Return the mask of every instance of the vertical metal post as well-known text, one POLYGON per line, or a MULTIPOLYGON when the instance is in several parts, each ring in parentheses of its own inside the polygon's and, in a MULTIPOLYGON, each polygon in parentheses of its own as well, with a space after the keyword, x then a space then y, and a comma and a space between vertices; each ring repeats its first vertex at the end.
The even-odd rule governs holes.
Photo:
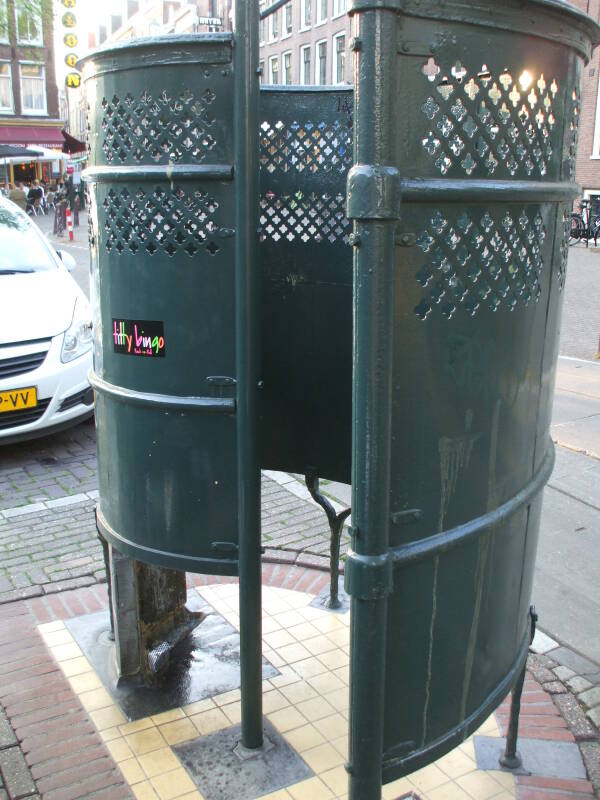
POLYGON ((236 276, 236 361, 237 395, 239 569, 242 746, 251 749, 261 747, 263 739, 262 704, 261 535, 260 498, 260 472, 258 446, 258 390, 260 361, 259 338, 259 281, 257 253, 259 148, 258 137, 259 82, 258 77, 258 3, 245 0, 235 0, 234 73, 236 230, 235 264, 236 276))
POLYGON ((395 165, 394 133, 396 55, 396 11, 379 1, 354 12, 355 88, 355 164, 348 177, 348 217, 354 220, 354 309, 352 506, 354 523, 352 549, 346 560, 346 589, 351 596, 349 800, 377 800, 381 797, 386 639, 387 597, 392 587, 392 570, 389 550, 392 372, 394 301, 394 234, 399 211, 399 177, 395 165))

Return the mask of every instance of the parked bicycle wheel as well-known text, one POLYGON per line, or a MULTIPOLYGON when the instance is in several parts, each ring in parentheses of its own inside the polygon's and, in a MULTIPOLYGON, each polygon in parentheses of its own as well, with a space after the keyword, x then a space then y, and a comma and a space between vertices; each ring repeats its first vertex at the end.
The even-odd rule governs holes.
POLYGON ((585 226, 582 216, 573 212, 571 215, 571 227, 569 239, 569 247, 585 239, 585 226))

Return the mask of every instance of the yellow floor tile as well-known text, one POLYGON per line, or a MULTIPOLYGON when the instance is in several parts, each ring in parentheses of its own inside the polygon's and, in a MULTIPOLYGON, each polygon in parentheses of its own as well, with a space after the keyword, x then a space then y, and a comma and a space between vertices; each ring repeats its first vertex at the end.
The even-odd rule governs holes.
POLYGON ((471 796, 468 794, 453 781, 450 781, 428 792, 428 800, 472 800, 471 796))
POLYGON ((221 709, 230 721, 231 724, 239 724, 241 721, 241 702, 231 703, 232 704, 224 705, 221 709))
POLYGON ((321 654, 317 658, 330 670, 336 670, 342 668, 348 672, 348 657, 341 649, 336 647, 337 648, 321 654))
POLYGON ((185 741, 198 738, 198 731, 190 719, 185 718, 161 725, 159 729, 161 733, 169 745, 175 745, 185 741))
POLYGON ((100 736, 104 742, 108 742, 117 739, 121 738, 121 734, 118 727, 110 727, 112 728, 107 728, 100 731, 100 736))
POLYGON ((461 777, 456 780, 456 783, 462 788, 475 800, 487 800, 497 795, 503 788, 500 784, 486 773, 481 771, 477 771, 461 777))
POLYGON ((199 713, 210 710, 212 710, 216 707, 211 698, 208 698, 183 706, 182 709, 187 716, 192 716, 199 713))
POLYGON ((60 620, 54 620, 54 621, 46 623, 41 624, 37 626, 40 633, 43 634, 59 630, 65 629, 64 621, 60 620))
POLYGON ((269 715, 269 719, 281 733, 285 733, 289 731, 307 724, 307 720, 294 707, 291 706, 275 712, 269 715))
POLYGON ((61 662, 71 660, 75 658, 83 657, 83 654, 78 645, 73 642, 59 645, 55 647, 50 648, 53 656, 56 661, 60 663, 61 662))
POLYGON ((307 659, 300 661, 294 663, 293 669, 303 678, 307 679, 310 677, 326 672, 327 668, 323 664, 318 658, 313 656, 307 659))
POLYGON ((300 624, 292 627, 288 629, 288 633, 296 640, 302 642, 306 639, 314 638, 319 635, 320 631, 310 622, 303 622, 300 624))
POLYGON ((495 736, 499 736, 499 728, 493 713, 479 728, 476 733, 478 735, 495 736))
POLYGON ((289 702, 293 704, 316 698, 319 695, 317 691, 305 681, 301 681, 281 688, 281 692, 289 702))
POLYGON ((348 788, 348 775, 343 765, 341 765, 322 773, 319 776, 323 782, 327 785, 336 797, 347 792, 348 788))
POLYGON ((456 749, 442 757, 435 762, 440 769, 451 779, 454 780, 459 777, 475 770, 476 766, 475 761, 459 748, 456 749))
POLYGON ((414 786, 423 793, 427 793, 436 788, 448 782, 448 778, 437 765, 433 763, 419 770, 410 774, 409 779, 414 786))
POLYGON ((344 763, 344 758, 329 742, 303 752, 302 757, 316 774, 327 771, 344 763))
POLYGON ((326 634, 321 634, 316 637, 304 641, 303 646, 314 656, 318 656, 337 648, 336 646, 326 634))
POLYGON ((329 800, 334 797, 328 786, 315 776, 309 779, 288 787, 288 792, 294 800, 329 800))
POLYGON ((499 770, 490 770, 488 772, 489 776, 493 778, 506 790, 512 793, 516 792, 515 791, 515 780, 514 776, 510 773, 499 770))
POLYGON ((336 646, 341 647, 345 647, 349 645, 349 629, 344 626, 344 627, 334 631, 328 632, 327 636, 336 646))
POLYGON ((197 789, 195 791, 181 795, 177 800, 205 800, 201 794, 197 789))
POLYGON ((263 634, 263 640, 266 646, 275 650, 280 647, 295 643, 296 639, 289 633, 285 630, 281 628, 275 632, 263 634))
POLYGON ((122 735, 127 735, 155 727, 151 717, 146 717, 139 720, 133 721, 120 726, 120 731, 122 735))
POLYGON ((239 688, 234 690, 216 695, 212 698, 214 703, 218 706, 222 706, 241 700, 241 692, 239 688))
POLYGON ((344 760, 348 760, 348 747, 349 737, 347 732, 346 734, 342 736, 332 740, 331 743, 339 753, 343 756, 344 760))
POLYGON ((96 727, 99 731, 126 723, 126 719, 123 713, 115 706, 111 706, 97 711, 90 712, 89 716, 96 727))
POLYGON ((475 752, 473 740, 474 739, 470 738, 459 746, 459 750, 467 755, 475 762, 475 752))
POLYGON ((348 694, 348 690, 344 682, 330 672, 327 672, 322 674, 311 677, 307 681, 319 694, 324 695, 334 691, 341 690, 348 694))
POLYGON ((151 779, 151 783, 156 792, 161 800, 173 800, 196 789, 195 785, 187 773, 182 767, 151 779))
POLYGON ((175 708, 157 715, 153 715, 151 718, 152 722, 157 726, 161 726, 161 725, 181 719, 185 717, 184 711, 179 708, 175 708))
POLYGON ((118 763, 132 758, 134 754, 133 753, 125 740, 119 738, 108 742, 106 742, 106 746, 114 760, 118 763))
POLYGON ((113 705, 113 700, 106 690, 102 687, 79 694, 79 699, 86 711, 90 712, 105 708, 113 705))
POLYGON ((271 691, 263 692, 263 712, 266 714, 279 710, 289 705, 288 699, 278 690, 270 687, 271 691))
POLYGON ((67 678, 93 671, 91 666, 85 657, 79 657, 60 662, 61 669, 67 678))
POLYGON ((48 647, 52 648, 60 645, 73 643, 73 639, 70 633, 67 629, 63 628, 62 630, 58 630, 42 634, 44 641, 48 647))
POLYGON ((348 734, 348 722, 337 712, 321 719, 316 723, 316 727, 321 734, 330 741, 348 734))
POLYGON ((296 642, 294 644, 288 645, 281 648, 277 651, 279 657, 289 664, 292 664, 310 657, 311 653, 301 644, 296 642))
POLYGON ((202 735, 206 735, 230 726, 230 721, 220 709, 214 708, 214 709, 193 715, 190 719, 198 731, 202 735))
POLYGON ((181 768, 181 763, 169 746, 138 757, 139 763, 145 775, 144 777, 151 778, 174 769, 181 768))
POLYGON ((288 790, 283 789, 270 794, 261 796, 258 800, 290 800, 291 796, 287 791, 288 790))
POLYGON ((296 708, 309 722, 314 722, 328 716, 332 715, 335 711, 334 707, 329 704, 323 697, 317 697, 312 699, 296 704, 296 708))
POLYGON ((98 677, 94 672, 89 672, 78 675, 69 678, 69 682, 74 692, 78 694, 102 687, 102 683, 98 677))
POLYGON ((274 615, 275 620, 279 623, 280 626, 286 630, 296 625, 301 624, 305 621, 303 616, 295 609, 274 615))
POLYGON ((382 789, 382 796, 383 800, 393 800, 407 793, 414 788, 406 777, 405 777, 384 785, 382 789))
POLYGON ((286 739, 297 752, 301 753, 304 751, 315 747, 326 742, 326 738, 317 728, 310 723, 294 729, 284 734, 286 739))
POLYGON ((349 694, 348 687, 344 686, 343 688, 327 694, 325 697, 330 704, 337 710, 341 712, 347 711, 349 706, 349 694))
POLYGON ((165 747, 166 742, 160 733, 158 729, 153 727, 143 731, 127 735, 125 739, 135 755, 139 756, 152 751, 165 747))
POLYGON ((279 669, 280 674, 270 679, 269 680, 273 687, 280 688, 284 687, 301 680, 301 677, 296 670, 297 664, 293 668, 286 665, 279 669))
POLYGON ((501 794, 494 796, 493 800, 514 800, 515 796, 517 796, 513 793, 507 791, 503 791, 501 794))
POLYGON ((125 779, 130 786, 144 781, 146 776, 144 774, 140 766, 138 761, 134 756, 124 761, 121 761, 118 765, 125 779))
POLYGON ((313 624, 321 633, 328 633, 341 630, 345 630, 346 627, 337 615, 333 614, 327 614, 319 619, 314 621, 313 624))
POLYGON ((133 792, 137 800, 155 800, 158 796, 149 782, 150 781, 144 781, 131 786, 133 792))
POLYGON ((332 673, 336 675, 342 682, 345 686, 349 686, 349 682, 350 672, 348 664, 347 666, 333 670, 332 673))

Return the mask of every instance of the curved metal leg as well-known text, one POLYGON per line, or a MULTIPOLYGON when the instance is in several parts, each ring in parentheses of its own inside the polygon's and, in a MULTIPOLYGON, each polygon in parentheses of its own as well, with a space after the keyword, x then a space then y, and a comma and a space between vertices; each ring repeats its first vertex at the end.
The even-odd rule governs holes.
MULTIPOLYGON (((522 766, 522 761, 517 751, 518 727, 522 692, 526 673, 526 663, 513 690, 512 695, 509 724, 507 733, 505 753, 499 759, 500 765, 507 769, 515 770, 522 766)), ((530 611, 531 624, 530 643, 532 642, 535 635, 536 625, 538 618, 534 606, 531 606, 530 611)))
POLYGON ((341 607, 338 593, 339 575, 340 541, 344 522, 352 510, 349 508, 337 513, 333 506, 319 491, 319 478, 314 474, 310 473, 305 476, 305 483, 312 497, 325 511, 330 529, 330 597, 328 606, 333 609, 341 607))

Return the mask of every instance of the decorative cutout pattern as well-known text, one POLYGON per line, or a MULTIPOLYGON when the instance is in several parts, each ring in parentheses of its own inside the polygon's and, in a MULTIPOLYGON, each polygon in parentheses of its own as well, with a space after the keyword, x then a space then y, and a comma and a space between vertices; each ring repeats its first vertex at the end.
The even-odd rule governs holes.
POLYGON ((567 266, 569 251, 569 243, 572 225, 571 210, 565 209, 563 213, 560 247, 560 259, 558 273, 558 280, 559 290, 562 291, 565 285, 567 266))
POLYGON ((119 191, 111 188, 102 204, 105 218, 104 227, 106 249, 121 254, 125 252, 135 253, 142 250, 152 256, 158 252, 164 252, 171 257, 182 251, 192 258, 203 246, 210 255, 215 255, 220 249, 217 239, 231 234, 231 231, 220 229, 214 221, 214 216, 219 204, 206 193, 198 190, 187 193, 180 188, 171 192, 158 187, 146 192, 140 188, 134 193, 125 188, 119 191))
POLYGON ((453 169, 455 173, 471 175, 476 168, 482 169, 489 176, 507 172, 511 176, 545 176, 556 146, 552 136, 557 124, 553 110, 558 92, 557 79, 547 80, 543 74, 534 76, 526 70, 517 78, 506 68, 495 77, 484 63, 478 72, 470 71, 457 61, 445 74, 431 57, 422 69, 425 79, 436 87, 420 108, 431 125, 422 137, 422 146, 443 176, 453 169))
POLYGON ((260 130, 260 167, 269 173, 294 171, 301 172, 346 172, 351 165, 353 152, 353 134, 352 127, 337 120, 333 122, 294 121, 290 123, 263 121, 260 130))
POLYGON ((574 178, 575 165, 579 130, 580 110, 580 97, 578 89, 576 87, 571 94, 571 109, 568 132, 567 169, 567 178, 574 178))
POLYGON ((187 89, 178 96, 172 98, 164 89, 158 97, 153 97, 146 89, 137 100, 129 92, 122 100, 115 95, 111 100, 103 98, 101 104, 103 111, 101 126, 103 132, 102 147, 107 163, 131 161, 139 163, 150 159, 155 163, 177 163, 185 157, 198 161, 202 161, 217 143, 210 131, 215 121, 210 108, 216 97, 215 92, 208 87, 198 98, 187 89))
POLYGON ((306 195, 300 191, 292 195, 276 196, 273 192, 269 192, 261 198, 260 205, 259 235, 261 241, 268 239, 277 242, 281 240, 307 242, 319 242, 327 240, 332 244, 341 240, 346 244, 351 230, 351 224, 345 215, 345 195, 338 193, 334 195, 313 193, 306 195))
POLYGON ((446 319, 450 319, 461 305, 469 314, 474 315, 485 306, 494 311, 502 306, 512 310, 519 304, 527 306, 532 300, 537 302, 541 294, 540 276, 543 266, 541 250, 546 234, 539 210, 530 216, 523 210, 519 213, 506 211, 500 220, 495 220, 487 210, 476 216, 463 212, 453 221, 446 219, 438 209, 433 214, 426 229, 421 232, 416 243, 426 257, 416 276, 418 283, 427 290, 413 311, 423 321, 437 306, 446 319))

